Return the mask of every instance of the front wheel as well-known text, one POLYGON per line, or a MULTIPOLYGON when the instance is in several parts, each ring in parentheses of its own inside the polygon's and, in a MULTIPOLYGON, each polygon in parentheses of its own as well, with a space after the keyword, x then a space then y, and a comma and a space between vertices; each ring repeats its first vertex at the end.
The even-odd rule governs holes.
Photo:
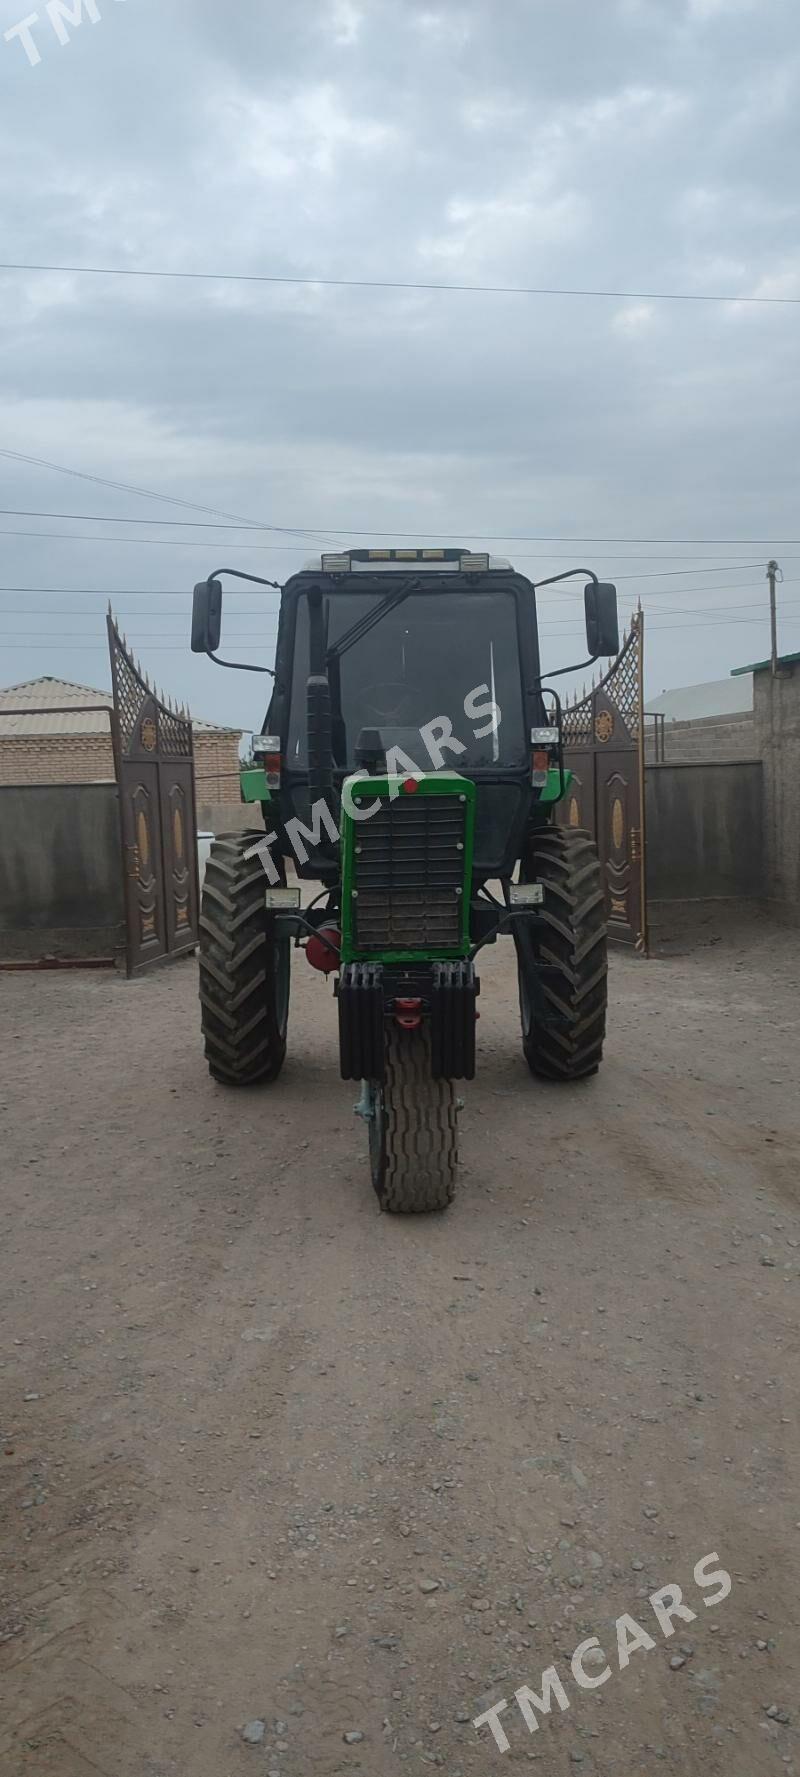
POLYGON ((392 1024, 387 1027, 385 1081, 373 1087, 370 1123, 370 1159, 373 1183, 382 1209, 399 1214, 427 1213, 446 1209, 454 1198, 458 1163, 457 1107, 453 1081, 432 1078, 430 1032, 425 1026, 416 1031, 405 1031, 392 1024))
POLYGON ((541 882, 544 891, 539 938, 535 944, 517 937, 521 1020, 524 1054, 533 1073, 546 1079, 575 1081, 596 1074, 602 1057, 607 1003, 607 950, 605 900, 601 869, 593 840, 584 830, 552 826, 533 833, 522 861, 523 880, 541 882))

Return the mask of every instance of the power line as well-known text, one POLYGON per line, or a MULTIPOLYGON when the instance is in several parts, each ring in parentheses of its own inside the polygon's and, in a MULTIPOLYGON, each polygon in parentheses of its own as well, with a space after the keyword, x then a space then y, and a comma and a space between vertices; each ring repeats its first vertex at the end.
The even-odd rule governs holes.
MULTIPOLYGON (((675 615, 701 616, 711 612, 725 613, 731 611, 762 609, 762 602, 750 600, 745 603, 708 606, 702 605, 691 607, 672 607, 668 614, 675 615)), ((169 611, 125 612, 117 609, 116 616, 127 621, 138 621, 140 614, 144 621, 171 621, 185 625, 184 613, 169 611)), ((8 607, 0 610, 0 620, 7 617, 54 616, 56 612, 47 609, 8 607)), ((59 618, 78 618, 96 623, 102 614, 96 610, 62 609, 56 611, 59 618)), ((580 622, 579 617, 559 618, 549 611, 543 614, 543 623, 547 625, 580 622)), ((234 611, 227 614, 230 619, 252 624, 257 618, 254 612, 234 611)), ((794 599, 782 600, 782 608, 790 609, 800 602, 794 599)), ((621 614, 627 618, 634 614, 635 607, 631 607, 621 614)), ((784 585, 798 585, 800 581, 784 581, 784 585)), ((237 635, 237 641, 247 641, 247 637, 237 635)), ((664 610, 656 612, 657 617, 665 615, 664 610)), ((740 588, 739 590, 761 590, 740 588)), ((65 632, 51 632, 55 635, 65 632)))
MULTIPOLYGON (((74 542, 88 542, 109 547, 124 546, 146 546, 179 547, 192 549, 209 548, 209 541, 203 538, 181 539, 150 537, 127 538, 116 536, 105 537, 94 534, 59 533, 0 528, 0 536, 12 536, 38 540, 54 540, 74 542)), ((225 551, 236 550, 285 553, 290 544, 240 543, 225 541, 225 551)), ((155 522, 131 520, 127 522, 155 522)))
MULTIPOLYGON (((764 622, 764 617, 757 615, 752 617, 709 620, 703 623, 650 623, 650 633, 685 632, 708 627, 724 628, 730 625, 756 625, 764 622)), ((103 642, 68 642, 59 644, 57 653, 70 652, 107 652, 107 644, 103 642)), ((3 642, 3 647, 8 651, 43 652, 53 653, 50 644, 37 641, 35 642, 3 642)), ((151 645, 152 653, 177 652, 186 655, 187 649, 179 643, 164 643, 159 641, 151 645)), ((267 650, 273 647, 273 642, 259 642, 245 645, 267 650)), ((580 621, 573 625, 565 623, 564 628, 578 631, 581 627, 580 621)), ((556 630, 543 627, 540 633, 544 635, 556 634, 556 630)), ((800 623, 800 617, 788 619, 800 623)))
POLYGON ((0 262, 0 271, 201 282, 218 282, 284 286, 493 295, 702 303, 744 303, 749 305, 799 306, 800 297, 663 291, 641 291, 538 286, 499 286, 465 283, 294 276, 282 274, 233 273, 105 266, 80 266, 44 263, 0 262))
MULTIPOLYGON (((53 540, 99 544, 107 547, 124 546, 178 547, 196 549, 207 546, 204 539, 185 539, 102 537, 92 534, 58 533, 0 528, 0 536, 15 536, 41 541, 53 540)), ((696 566, 675 570, 644 570, 631 575, 617 574, 615 580, 661 578, 676 575, 691 575, 702 571, 708 573, 723 573, 729 571, 741 571, 761 566, 761 562, 740 562, 732 561, 701 568, 702 558, 694 558, 696 566)), ((225 550, 250 551, 285 552, 286 545, 233 543, 226 541, 225 550)), ((524 552, 516 554, 516 561, 537 560, 573 559, 569 557, 530 555, 524 552)))
POLYGON ((312 540, 327 542, 327 538, 317 536, 315 532, 302 528, 274 526, 268 523, 260 523, 195 502, 161 493, 132 484, 112 480, 33 456, 28 455, 6 448, 0 448, 0 457, 47 469, 112 489, 201 512, 210 513, 215 517, 235 521, 234 528, 242 529, 253 528, 269 531, 283 532, 288 535, 302 537, 312 540))
MULTIPOLYGON (((745 604, 726 606, 673 607, 669 612, 657 612, 656 617, 686 616, 694 619, 713 614, 725 615, 730 612, 755 611, 763 614, 761 605, 751 601, 745 604)), ((541 627, 544 632, 551 632, 560 627, 576 628, 581 626, 580 616, 560 618, 548 614, 541 627)), ((269 635, 265 627, 258 636, 236 633, 237 645, 261 645, 269 635)), ((167 632, 157 634, 138 632, 131 639, 137 644, 162 640, 165 633, 168 639, 180 632, 167 632)), ((65 632, 49 632, 49 640, 82 640, 73 629, 65 632)), ((26 632, 11 630, 6 632, 0 631, 0 643, 8 639, 26 639, 26 632)), ((7 616, 52 615, 44 612, 6 611, 0 613, 0 618, 7 616)), ((784 600, 780 609, 788 611, 797 609, 800 600, 784 600)), ((67 612, 68 616, 96 617, 95 613, 67 612)), ((252 614, 238 613, 240 618, 252 622, 252 614)), ((179 613, 166 613, 168 617, 181 621, 179 613)), ((634 610, 621 613, 626 620, 634 615, 634 610)), ((269 638, 273 643, 276 638, 277 630, 273 630, 269 638)), ((147 613, 145 617, 149 620, 160 613, 147 613)), ((38 640, 38 633, 30 635, 30 641, 38 640)))
MULTIPOLYGON (((0 586, 0 595, 25 594, 36 596, 87 596, 115 600, 131 597, 162 598, 192 598, 192 588, 108 588, 20 586, 0 586)), ((676 588, 648 589, 648 597, 686 595, 695 592, 737 592, 760 589, 746 587, 740 584, 724 587, 713 585, 676 588)), ((236 596, 261 599, 277 598, 280 588, 250 592, 238 587, 236 596)), ((569 595, 568 591, 556 592, 549 588, 536 589, 540 599, 547 595, 561 598, 569 595)), ((617 581, 632 580, 638 583, 648 575, 617 575, 617 581)), ((741 564, 741 569, 759 567, 761 563, 741 564)), ((784 584, 796 584, 792 579, 784 584)), ((575 592, 574 597, 579 600, 580 594, 575 592)), ((696 573, 701 570, 685 570, 696 573)))
MULTIPOLYGON (((108 516, 97 514, 55 512, 30 509, 0 508, 0 516, 31 517, 86 522, 216 530, 268 530, 315 540, 324 532, 334 531, 339 536, 410 539, 448 542, 457 537, 466 542, 514 543, 519 542, 557 543, 573 546, 584 543, 673 546, 753 548, 763 543, 770 548, 799 545, 800 539, 780 539, 772 537, 740 538, 670 538, 567 536, 532 533, 468 533, 459 526, 445 532, 432 532, 427 530, 403 531, 394 528, 368 529, 352 526, 284 527, 247 520, 231 523, 207 523, 201 520, 183 520, 108 516)), ((46 463, 42 459, 21 457, 19 453, 0 450, 0 455, 59 469, 64 473, 78 475, 83 473, 46 463)), ((87 475, 83 478, 116 488, 143 494, 148 492, 123 483, 105 482, 101 478, 87 475)), ((152 493, 148 498, 171 499, 171 503, 193 507, 194 503, 152 493)), ((216 511, 212 508, 196 507, 204 511, 216 511)), ((634 559, 657 559, 648 556, 634 559)))

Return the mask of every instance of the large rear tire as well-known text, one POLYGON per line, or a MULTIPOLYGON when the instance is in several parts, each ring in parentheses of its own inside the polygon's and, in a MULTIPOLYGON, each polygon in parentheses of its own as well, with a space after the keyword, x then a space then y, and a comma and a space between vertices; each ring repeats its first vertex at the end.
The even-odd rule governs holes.
POLYGON ((276 937, 274 920, 265 907, 266 878, 259 859, 245 856, 264 834, 241 832, 216 839, 206 866, 200 917, 200 994, 205 1052, 212 1078, 228 1086, 243 1086, 275 1080, 285 1060, 290 984, 290 939, 276 937))
POLYGON ((383 1210, 399 1214, 429 1213, 446 1209, 454 1198, 458 1163, 457 1108, 453 1082, 432 1078, 430 1032, 425 1027, 411 1033, 389 1024, 386 1040, 386 1075, 384 1083, 375 1087, 370 1132, 370 1155, 373 1183, 383 1210))
POLYGON ((575 1081, 595 1075, 602 1057, 607 1005, 607 950, 605 900, 602 874, 594 842, 584 830, 552 826, 532 834, 522 861, 523 880, 540 882, 544 890, 541 933, 535 949, 528 950, 518 941, 518 959, 523 1050, 533 1074, 550 1080, 575 1081), (536 997, 529 978, 538 961, 548 967, 541 988, 549 1022, 535 1017, 536 997))

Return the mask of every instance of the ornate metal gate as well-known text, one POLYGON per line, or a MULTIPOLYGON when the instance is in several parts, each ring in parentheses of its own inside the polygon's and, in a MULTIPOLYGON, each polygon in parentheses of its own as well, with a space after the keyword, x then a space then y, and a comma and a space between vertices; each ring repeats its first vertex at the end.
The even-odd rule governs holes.
POLYGON ((115 762, 120 804, 127 942, 127 967, 129 975, 164 957, 190 953, 197 945, 199 896, 192 728, 190 718, 157 694, 134 661, 109 609, 107 620, 114 706, 113 725, 115 762))
POLYGON ((645 859, 645 782, 643 683, 644 618, 640 606, 618 657, 605 677, 585 696, 564 709, 565 763, 574 774, 571 788, 558 814, 562 823, 586 829, 595 839, 605 874, 609 939, 647 953, 647 917, 645 859))

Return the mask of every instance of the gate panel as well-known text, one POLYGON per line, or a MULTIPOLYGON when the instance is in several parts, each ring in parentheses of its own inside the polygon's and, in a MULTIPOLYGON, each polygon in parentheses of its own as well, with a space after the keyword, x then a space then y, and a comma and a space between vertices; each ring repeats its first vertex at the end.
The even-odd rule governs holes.
POLYGON ((172 953, 194 948, 197 941, 197 874, 191 863, 197 856, 195 830, 192 761, 170 761, 161 765, 161 812, 168 950, 172 953))
POLYGON ((129 969, 138 968, 167 954, 167 948, 162 889, 163 871, 158 776, 157 764, 123 760, 119 789, 125 865, 125 890, 129 969))
POLYGON ((618 942, 635 945, 641 928, 641 878, 635 855, 635 835, 638 818, 639 794, 637 775, 631 772, 631 753, 615 752, 597 759, 598 850, 605 865, 609 937, 618 942))
POLYGON ((188 715, 175 709, 153 691, 130 654, 109 611, 108 628, 114 701, 114 747, 120 802, 126 901, 128 974, 164 957, 192 952, 198 941, 199 895, 192 729, 188 715))
POLYGON ((604 678, 587 695, 564 709, 565 763, 574 774, 573 783, 557 815, 562 824, 582 827, 595 838, 604 873, 609 940, 647 951, 647 919, 645 883, 643 665, 643 613, 639 610, 618 658, 604 678))
POLYGON ((596 839, 595 757, 593 752, 580 752, 569 750, 565 753, 565 763, 574 774, 564 807, 564 824, 586 830, 596 839))

